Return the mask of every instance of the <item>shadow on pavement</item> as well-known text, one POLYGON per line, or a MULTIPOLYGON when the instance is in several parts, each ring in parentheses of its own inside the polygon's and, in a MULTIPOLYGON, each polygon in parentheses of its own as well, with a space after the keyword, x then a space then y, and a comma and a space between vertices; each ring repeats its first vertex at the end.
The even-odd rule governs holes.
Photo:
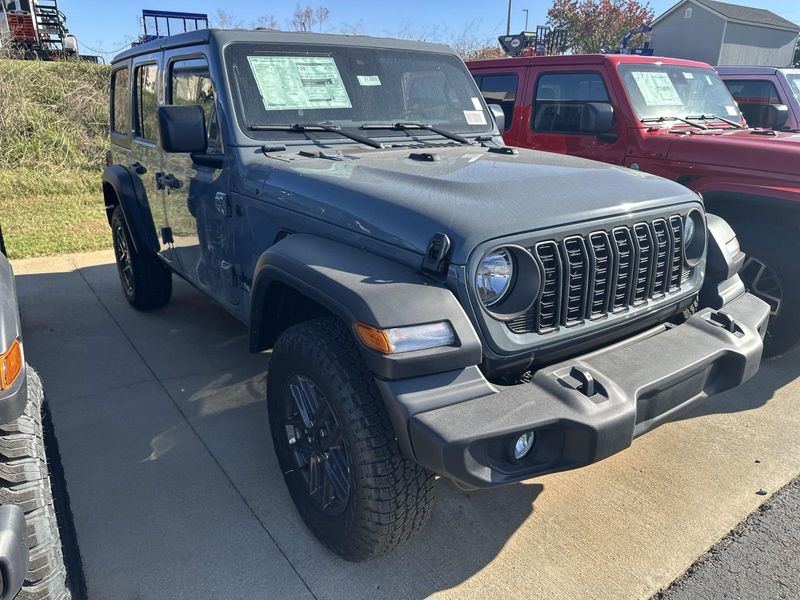
MULTIPOLYGON (((209 547, 203 522, 240 509, 232 506, 203 507, 220 501, 212 485, 192 487, 189 500, 179 486, 209 478, 209 461, 187 456, 192 436, 210 456, 222 482, 233 487, 233 495, 251 514, 248 527, 265 530, 313 593, 323 598, 388 597, 422 598, 464 582, 489 564, 534 511, 534 502, 544 487, 529 483, 466 493, 444 479, 437 482, 437 503, 429 522, 419 535, 392 554, 358 566, 343 561, 318 544, 303 526, 285 489, 272 448, 266 412, 265 385, 269 354, 250 355, 245 327, 196 290, 176 278, 173 300, 166 308, 146 314, 135 311, 123 300, 114 265, 101 265, 70 272, 17 276, 28 355, 45 380, 59 444, 90 596, 152 597, 149 585, 161 585, 162 597, 181 597, 205 584, 197 570, 205 570, 220 588, 235 589, 245 574, 239 548, 243 525, 221 523, 214 536, 215 547, 224 549, 221 556, 209 547), (171 573, 166 585, 140 548, 158 548, 162 571, 171 573), (107 573, 124 560, 127 574, 107 573), (121 500, 121 490, 136 486, 136 494, 121 500), (181 529, 182 537, 168 539, 165 531, 181 529)), ((297 597, 288 590, 282 597, 297 597)))

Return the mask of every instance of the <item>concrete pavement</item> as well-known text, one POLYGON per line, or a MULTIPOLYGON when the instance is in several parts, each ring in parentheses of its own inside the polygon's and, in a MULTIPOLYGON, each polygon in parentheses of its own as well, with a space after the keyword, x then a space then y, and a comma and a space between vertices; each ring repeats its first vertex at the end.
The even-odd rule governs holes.
POLYGON ((124 301, 110 251, 15 262, 28 359, 40 371, 51 406, 90 598, 403 598, 520 595, 531 598, 647 598, 675 578, 768 497, 755 494, 760 487, 772 493, 800 473, 799 353, 762 366, 759 376, 738 390, 713 398, 688 418, 662 427, 635 442, 629 450, 591 467, 494 490, 466 493, 441 480, 437 484, 438 502, 430 522, 416 539, 390 555, 365 564, 349 565, 320 546, 304 528, 286 491, 272 451, 264 395, 268 355, 248 355, 245 327, 188 285, 177 280, 173 300, 164 310, 139 314, 124 301))

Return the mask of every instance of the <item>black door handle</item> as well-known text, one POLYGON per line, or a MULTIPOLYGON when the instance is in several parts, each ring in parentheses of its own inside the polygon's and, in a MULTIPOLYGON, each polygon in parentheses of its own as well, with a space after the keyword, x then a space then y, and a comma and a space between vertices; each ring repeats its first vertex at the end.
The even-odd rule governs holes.
POLYGON ((183 182, 177 178, 172 174, 165 174, 160 172, 155 174, 155 178, 156 188, 160 190, 165 188, 178 189, 182 188, 183 182))

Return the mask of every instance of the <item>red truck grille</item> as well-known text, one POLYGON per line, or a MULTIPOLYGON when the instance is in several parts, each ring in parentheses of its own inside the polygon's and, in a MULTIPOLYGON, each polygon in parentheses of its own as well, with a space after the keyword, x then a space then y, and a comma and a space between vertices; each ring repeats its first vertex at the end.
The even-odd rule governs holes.
POLYGON ((690 270, 684 266, 683 249, 683 221, 679 215, 615 228, 610 231, 595 231, 586 236, 578 235, 567 237, 560 241, 552 240, 540 242, 530 249, 540 262, 543 276, 542 289, 539 298, 527 312, 508 322, 509 329, 515 333, 550 333, 561 327, 569 327, 591 320, 601 319, 611 313, 627 311, 680 290, 680 286, 689 279, 690 270))

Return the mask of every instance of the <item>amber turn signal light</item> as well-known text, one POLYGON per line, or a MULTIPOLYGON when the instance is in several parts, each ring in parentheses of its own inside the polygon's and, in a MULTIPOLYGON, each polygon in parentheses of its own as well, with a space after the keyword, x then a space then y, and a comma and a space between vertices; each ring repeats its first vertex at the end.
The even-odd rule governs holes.
POLYGON ((7 389, 11 387, 18 377, 22 370, 22 353, 20 341, 15 339, 10 348, 4 354, 0 355, 0 389, 7 389))
POLYGON ((383 330, 358 322, 355 325, 356 333, 363 344, 369 348, 385 354, 391 353, 392 349, 388 338, 383 330))
POLYGON ((457 341, 451 325, 447 322, 440 322, 381 329, 357 322, 355 326, 356 333, 363 344, 369 348, 385 354, 395 354, 455 345, 457 341))

